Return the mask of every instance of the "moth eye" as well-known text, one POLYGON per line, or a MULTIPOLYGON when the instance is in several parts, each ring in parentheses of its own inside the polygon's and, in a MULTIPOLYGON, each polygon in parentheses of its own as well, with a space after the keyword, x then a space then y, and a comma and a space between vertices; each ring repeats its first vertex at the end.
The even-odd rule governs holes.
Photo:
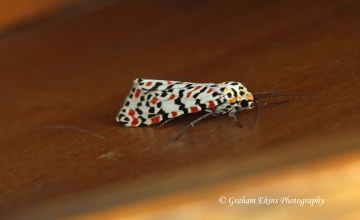
POLYGON ((240 103, 242 107, 248 107, 249 103, 247 100, 242 100, 241 103, 240 103))
POLYGON ((242 96, 245 94, 244 91, 241 90, 240 93, 241 97, 242 96))

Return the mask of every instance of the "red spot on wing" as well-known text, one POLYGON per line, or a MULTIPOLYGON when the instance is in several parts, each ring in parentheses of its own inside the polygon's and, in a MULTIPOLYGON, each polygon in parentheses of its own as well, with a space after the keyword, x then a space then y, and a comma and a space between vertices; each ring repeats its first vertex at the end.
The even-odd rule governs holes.
POLYGON ((187 93, 186 97, 189 98, 190 97, 192 92, 191 91, 187 93))
POLYGON ((138 118, 133 118, 132 125, 134 126, 138 125, 139 121, 138 118))
POLYGON ((167 81, 167 82, 169 85, 173 83, 171 81, 167 81))
POLYGON ((152 123, 156 123, 160 122, 160 119, 161 115, 157 115, 153 117, 152 116, 151 121, 152 123))
POLYGON ((199 111, 198 107, 194 106, 190 107, 190 112, 193 113, 194 113, 199 111))
POLYGON ((174 111, 170 113, 173 115, 171 116, 175 117, 179 114, 178 113, 174 111))
POLYGON ((193 90, 188 92, 186 96, 188 98, 191 96, 192 92, 193 92, 201 88, 203 86, 197 86, 197 87, 193 89, 193 90))
POLYGON ((132 117, 132 121, 131 124, 132 126, 136 126, 139 122, 138 118, 135 117, 134 114, 135 116, 135 111, 132 109, 130 109, 128 114, 132 117))
POLYGON ((141 92, 141 90, 139 89, 137 89, 135 94, 135 98, 138 98, 141 92))
POLYGON ((208 108, 212 108, 216 107, 216 105, 214 101, 210 100, 209 102, 208 100, 208 108))
POLYGON ((170 95, 169 100, 171 100, 175 98, 175 94, 171 94, 171 97, 170 95))
POLYGON ((151 86, 152 82, 150 81, 146 83, 145 86, 151 86))
POLYGON ((149 101, 153 104, 156 104, 158 100, 156 97, 153 97, 151 101, 149 101))
POLYGON ((213 90, 211 87, 207 92, 207 93, 211 93, 213 90))
POLYGON ((199 89, 203 86, 197 86, 194 90, 194 91, 199 89))
POLYGON ((132 116, 134 116, 135 115, 135 111, 132 109, 129 110, 129 115, 132 116))

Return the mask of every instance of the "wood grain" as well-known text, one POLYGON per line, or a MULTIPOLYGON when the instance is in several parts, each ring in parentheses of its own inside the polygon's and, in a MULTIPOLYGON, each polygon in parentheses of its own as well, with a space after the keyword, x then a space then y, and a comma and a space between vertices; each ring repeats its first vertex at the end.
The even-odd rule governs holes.
MULTIPOLYGON (((1 193, 0 208, 1 217, 54 218, 74 216, 153 199, 180 193, 191 200, 191 190, 214 187, 238 180, 238 190, 244 181, 254 176, 262 176, 271 182, 282 176, 265 176, 279 169, 285 172, 288 167, 309 167, 321 160, 324 165, 314 174, 308 175, 296 169, 286 178, 299 172, 302 177, 311 180, 314 176, 333 172, 326 167, 334 167, 337 156, 343 158, 338 166, 346 166, 347 156, 352 161, 359 158, 360 106, 360 40, 360 4, 356 1, 228 1, 123 1, 101 6, 94 10, 48 21, 41 25, 20 31, 0 40, 0 93, 0 162, 1 193), (186 125, 202 115, 196 114, 182 117, 162 127, 126 128, 116 124, 115 117, 131 87, 133 79, 137 77, 199 82, 241 81, 253 92, 274 91, 289 94, 312 94, 312 96, 290 97, 290 104, 275 106, 259 106, 258 118, 255 127, 251 127, 256 111, 243 111, 239 116, 244 128, 240 129, 232 119, 225 115, 204 120, 191 129, 178 141, 172 141, 186 125)), ((341 192, 341 187, 332 192, 314 189, 307 191, 303 185, 304 195, 312 197, 323 194, 327 201, 334 200, 341 192)), ((359 166, 348 174, 356 180, 344 179, 351 184, 358 184, 359 166)), ((286 192, 301 186, 286 185, 287 180, 277 184, 286 192)), ((330 211, 339 204, 334 202, 326 208, 330 211)), ((255 184, 265 197, 267 190, 255 184)), ((255 210, 264 214, 271 208, 255 210)), ((287 210, 287 206, 275 207, 281 211, 287 210)), ((268 101, 285 100, 278 97, 268 101)), ((311 218, 317 216, 318 212, 312 212, 311 218)), ((351 193, 344 201, 352 200, 351 193)))
POLYGON ((64 11, 68 11, 72 8, 77 8, 79 11, 80 5, 84 5, 88 0, 54 0, 50 1, 44 0, 28 0, 6 1, 0 1, 0 32, 3 36, 4 32, 12 32, 19 29, 22 29, 26 26, 32 26, 35 22, 38 25, 51 17, 53 17, 59 12, 64 15, 64 11))

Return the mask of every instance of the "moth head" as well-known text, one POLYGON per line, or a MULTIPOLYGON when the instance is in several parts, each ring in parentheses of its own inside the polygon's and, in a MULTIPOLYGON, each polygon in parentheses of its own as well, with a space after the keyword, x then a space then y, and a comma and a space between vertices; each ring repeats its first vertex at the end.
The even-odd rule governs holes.
POLYGON ((255 106, 255 102, 254 97, 252 93, 248 91, 246 87, 243 87, 243 88, 239 90, 238 101, 239 105, 240 103, 241 108, 247 109, 251 109, 255 106))
POLYGON ((238 82, 226 82, 226 86, 223 91, 224 93, 228 98, 228 103, 232 105, 236 105, 236 109, 239 110, 246 109, 250 109, 254 107, 255 106, 255 102, 253 94, 247 90, 247 88, 242 84, 238 82))

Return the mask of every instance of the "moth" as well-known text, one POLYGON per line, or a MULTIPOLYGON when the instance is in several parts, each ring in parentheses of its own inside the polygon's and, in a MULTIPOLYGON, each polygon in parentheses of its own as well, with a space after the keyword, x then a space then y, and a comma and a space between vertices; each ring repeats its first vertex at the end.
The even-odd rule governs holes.
MULTIPOLYGON (((117 116, 116 121, 121 124, 130 127, 148 126, 162 122, 163 124, 179 116, 204 111, 206 114, 189 124, 180 134, 175 140, 176 140, 191 126, 203 119, 209 116, 215 116, 223 114, 227 114, 238 122, 239 126, 241 126, 237 117, 236 113, 245 109, 253 109, 257 102, 264 104, 281 104, 285 102, 269 103, 256 100, 254 96, 242 83, 230 81, 219 83, 198 83, 174 81, 163 80, 143 79, 139 78, 134 80, 134 83, 130 93, 127 97, 123 106, 117 116)), ((270 97, 274 92, 257 93, 257 98, 270 97)))

